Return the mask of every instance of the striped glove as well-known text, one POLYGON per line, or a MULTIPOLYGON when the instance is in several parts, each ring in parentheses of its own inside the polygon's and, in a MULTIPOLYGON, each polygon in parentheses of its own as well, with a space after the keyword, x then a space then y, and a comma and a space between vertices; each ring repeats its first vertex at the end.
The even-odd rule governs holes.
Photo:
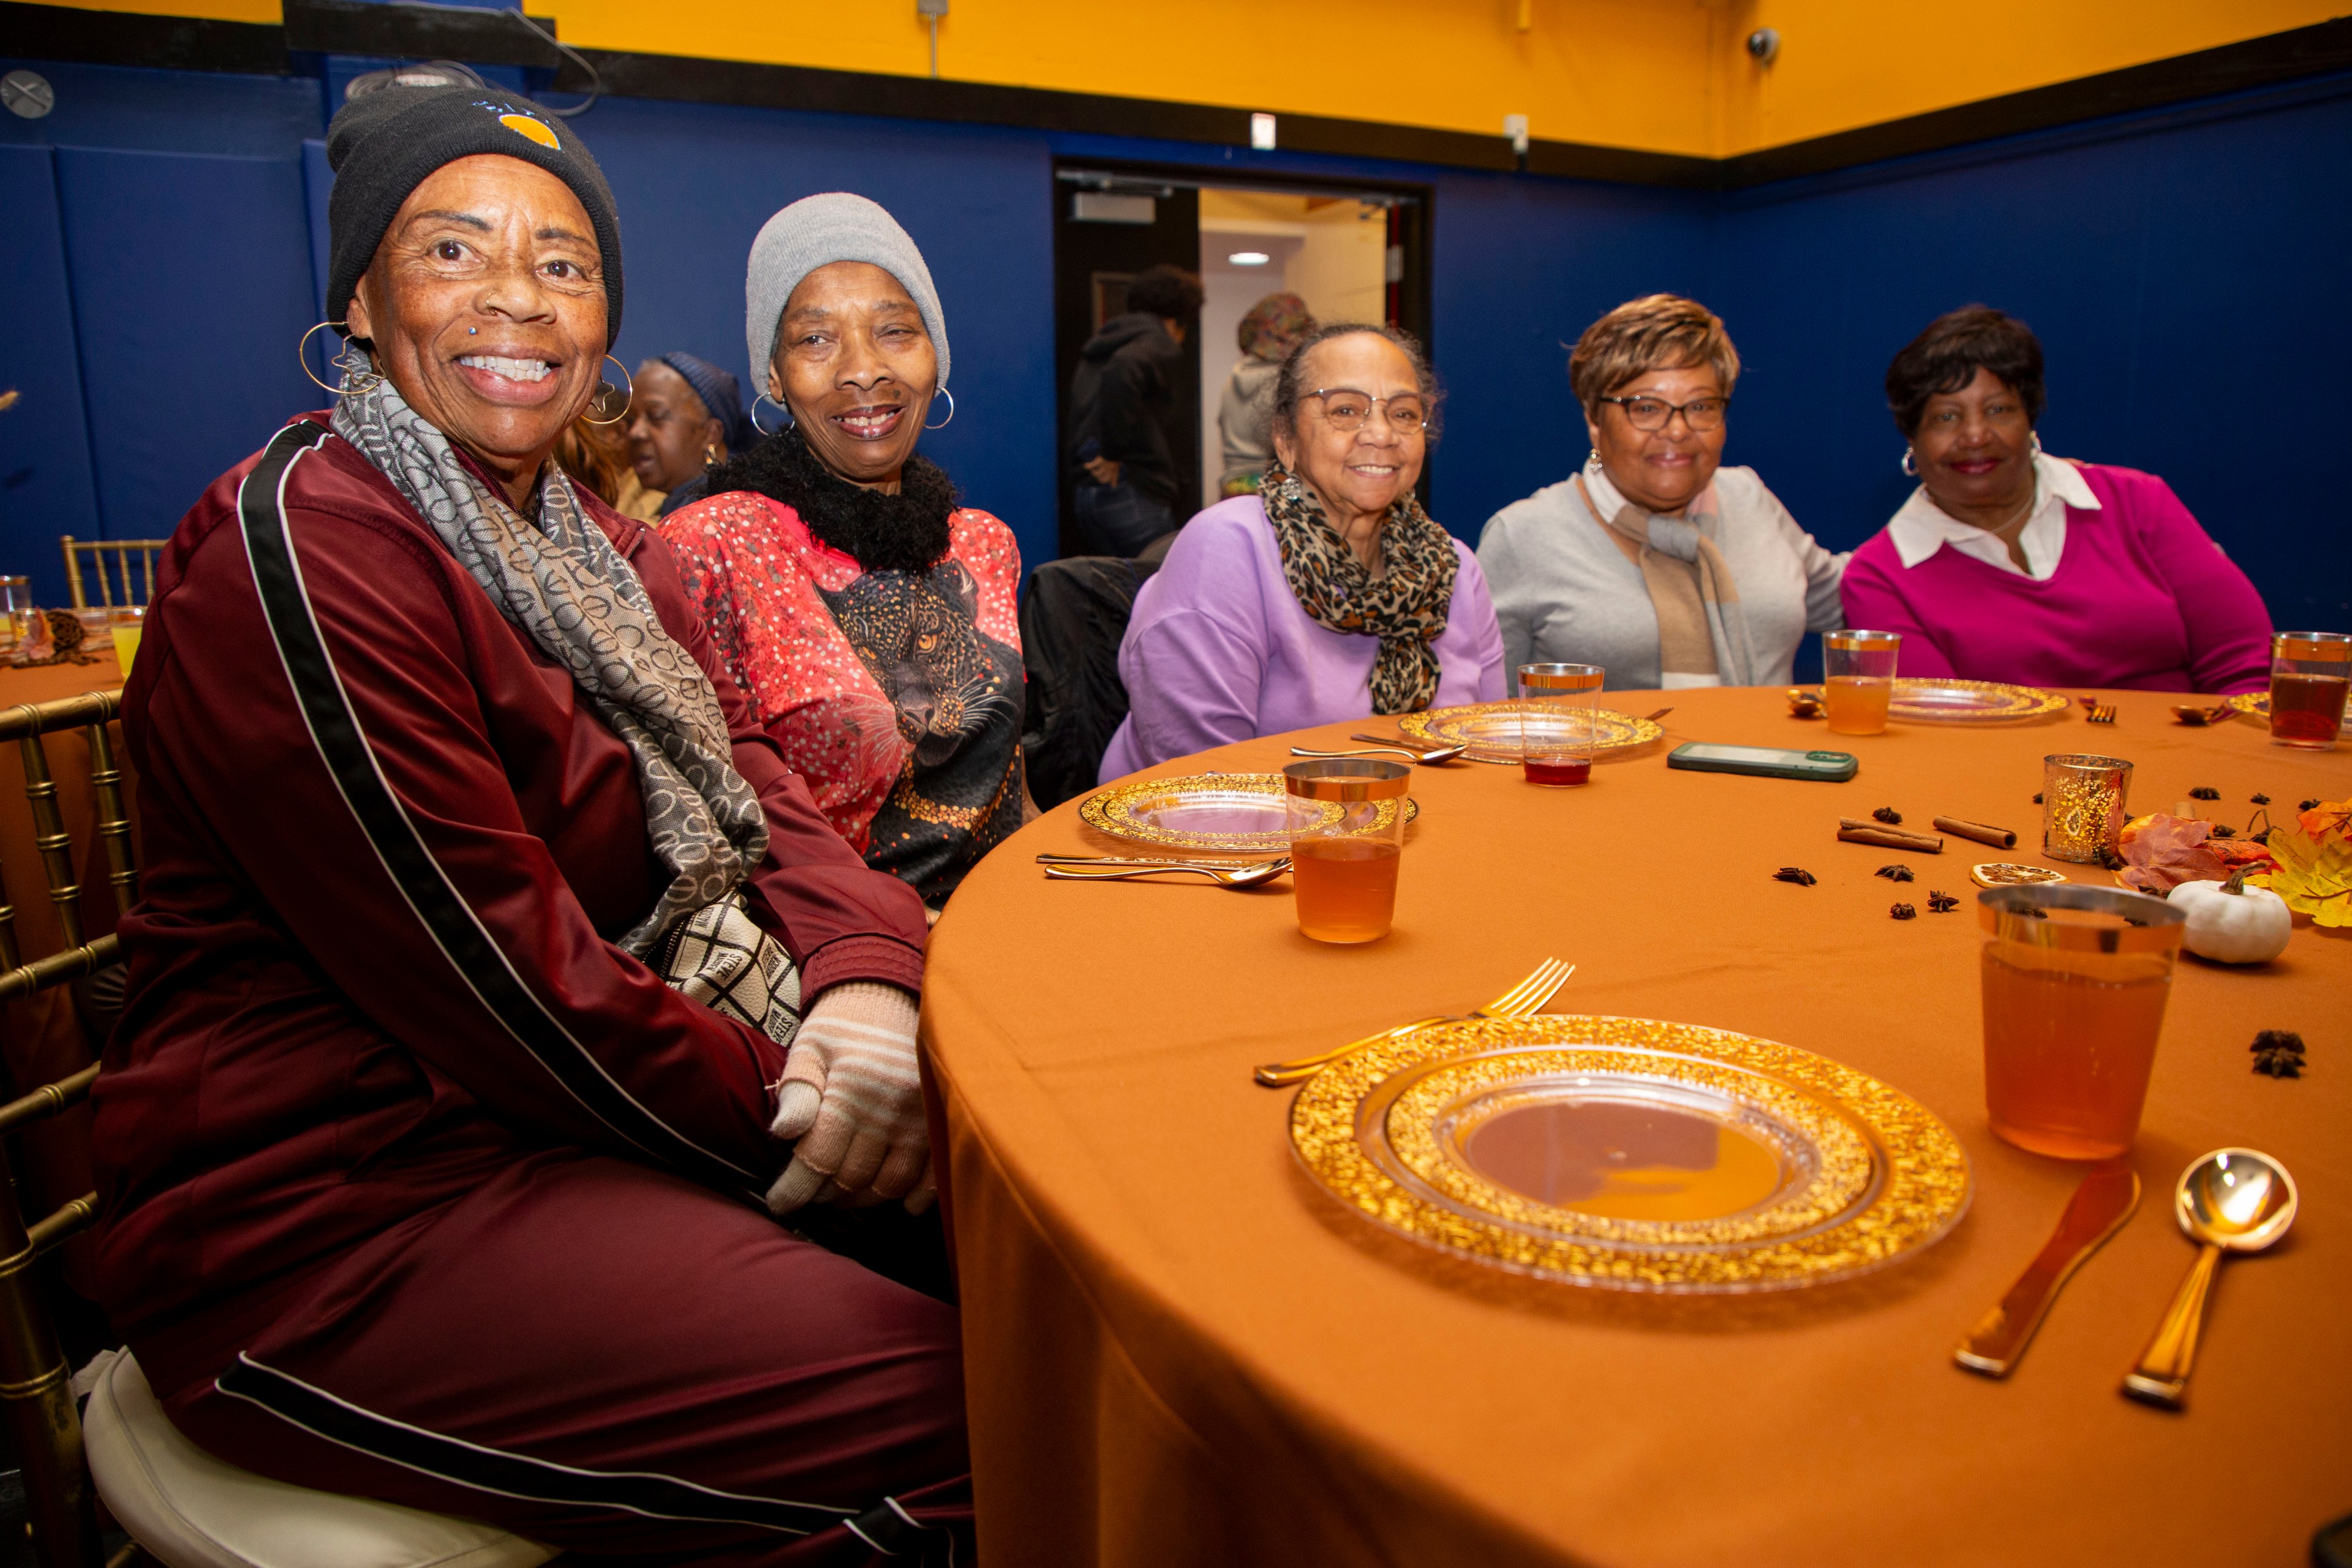
POLYGON ((795 1142, 791 1162, 766 1195, 771 1211, 781 1216, 819 1199, 845 1196, 854 1202, 903 1198, 909 1212, 921 1213, 935 1196, 917 1057, 917 1001, 908 992, 882 983, 859 982, 832 986, 819 995, 804 1015, 778 1084, 773 1135, 795 1142))

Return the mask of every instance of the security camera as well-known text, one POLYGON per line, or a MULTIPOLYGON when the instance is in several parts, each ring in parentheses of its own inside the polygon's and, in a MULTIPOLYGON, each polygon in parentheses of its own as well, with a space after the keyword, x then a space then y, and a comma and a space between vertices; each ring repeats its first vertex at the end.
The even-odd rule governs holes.
POLYGON ((1752 32, 1746 40, 1746 49, 1759 64, 1771 65, 1776 59, 1780 48, 1781 38, 1777 29, 1766 27, 1752 32))

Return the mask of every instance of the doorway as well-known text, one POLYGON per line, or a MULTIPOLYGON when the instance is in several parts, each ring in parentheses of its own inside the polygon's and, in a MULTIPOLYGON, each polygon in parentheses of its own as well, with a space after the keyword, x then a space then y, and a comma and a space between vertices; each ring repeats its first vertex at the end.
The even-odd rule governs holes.
MULTIPOLYGON (((1068 429, 1070 382, 1086 342, 1125 308, 1125 285, 1148 266, 1170 263, 1199 276, 1206 297, 1198 328, 1185 343, 1183 382, 1165 426, 1179 465, 1179 520, 1221 499, 1229 469, 1218 419, 1226 387, 1244 354, 1236 334, 1244 316, 1269 293, 1295 293, 1318 321, 1367 321, 1400 326, 1429 346, 1429 192, 1425 187, 1342 185, 1254 174, 1245 181, 1204 181, 1202 172, 1090 161, 1056 165, 1055 279, 1058 429, 1068 429)), ((1060 484, 1062 550, 1074 551, 1070 502, 1076 477, 1064 440, 1060 484)))

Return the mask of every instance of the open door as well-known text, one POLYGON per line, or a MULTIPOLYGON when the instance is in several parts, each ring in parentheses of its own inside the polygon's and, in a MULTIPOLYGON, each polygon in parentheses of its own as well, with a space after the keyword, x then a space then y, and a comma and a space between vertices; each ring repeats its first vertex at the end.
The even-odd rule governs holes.
MULTIPOLYGON (((1269 292, 1297 294, 1319 321, 1362 321, 1399 326, 1429 345, 1428 247, 1430 193, 1422 187, 1344 185, 1259 174, 1218 180, 1199 170, 1072 161, 1056 169, 1056 365, 1062 431, 1067 429, 1070 381, 1083 346, 1105 321, 1124 311, 1126 282, 1148 266, 1167 262, 1199 275, 1206 296, 1199 328, 1186 342, 1189 380, 1178 411, 1179 520, 1220 499, 1226 468, 1217 423, 1219 403, 1240 353, 1235 332, 1244 316, 1269 292)), ((1063 551, 1070 553, 1072 477, 1065 470, 1060 486, 1063 551)), ((1430 479, 1425 468, 1420 488, 1425 501, 1430 479)))
MULTIPOLYGON (((1057 383, 1057 455, 1066 447, 1071 383, 1082 349, 1106 321, 1126 311, 1126 286, 1134 277, 1153 265, 1167 264, 1192 272, 1200 264, 1198 190, 1153 181, 1105 176, 1095 182, 1057 179, 1055 239, 1055 362, 1057 383)), ((1175 516, 1185 520, 1200 509, 1197 353, 1185 360, 1192 368, 1194 384, 1180 389, 1175 448, 1180 489, 1175 516)), ((1058 458, 1062 553, 1073 553, 1071 510, 1073 482, 1066 457, 1058 458)))

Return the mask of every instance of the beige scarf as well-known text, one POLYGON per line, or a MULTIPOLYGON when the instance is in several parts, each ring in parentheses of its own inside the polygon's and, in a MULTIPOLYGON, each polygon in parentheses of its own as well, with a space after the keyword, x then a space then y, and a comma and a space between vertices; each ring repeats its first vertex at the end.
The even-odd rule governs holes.
POLYGON ((1727 561, 1716 542, 1688 520, 1648 513, 1628 501, 1612 517, 1603 518, 1580 473, 1574 481, 1580 500, 1604 528, 1639 545, 1638 561, 1660 631, 1660 671, 1688 675, 1718 675, 1723 685, 1754 685, 1753 660, 1742 606, 1727 561))

